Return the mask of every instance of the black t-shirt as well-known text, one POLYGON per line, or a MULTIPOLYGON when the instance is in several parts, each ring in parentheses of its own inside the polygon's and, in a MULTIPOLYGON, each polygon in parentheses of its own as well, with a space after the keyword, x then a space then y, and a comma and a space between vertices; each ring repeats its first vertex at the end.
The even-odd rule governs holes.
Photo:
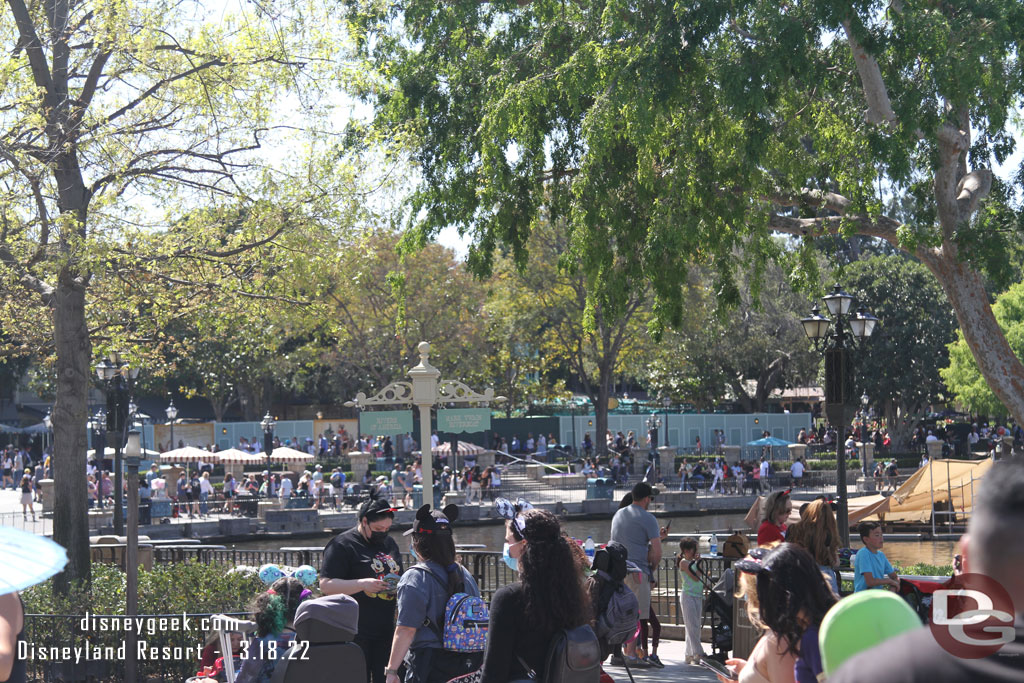
MULTIPOLYGON (((362 536, 357 526, 333 538, 325 547, 320 574, 321 578, 331 578, 349 580, 368 578, 383 579, 387 574, 402 574, 401 554, 397 544, 389 535, 380 545, 373 545, 362 536)), ((396 595, 384 593, 369 595, 361 591, 353 596, 359 604, 359 635, 371 638, 385 636, 390 638, 394 630, 396 606, 396 595)))
POLYGON ((1024 681, 1024 624, 1019 615, 1016 622, 1016 640, 1003 646, 996 655, 981 659, 969 659, 953 656, 938 644, 927 626, 895 637, 848 660, 829 679, 829 683, 967 683, 1006 683, 1024 681))
POLYGON ((498 683, 527 678, 527 673, 518 658, 522 659, 537 672, 538 681, 544 679, 544 663, 553 633, 539 631, 535 625, 527 623, 525 612, 525 595, 522 583, 517 582, 504 587, 495 592, 489 608, 490 617, 487 646, 485 651, 482 680, 498 683))

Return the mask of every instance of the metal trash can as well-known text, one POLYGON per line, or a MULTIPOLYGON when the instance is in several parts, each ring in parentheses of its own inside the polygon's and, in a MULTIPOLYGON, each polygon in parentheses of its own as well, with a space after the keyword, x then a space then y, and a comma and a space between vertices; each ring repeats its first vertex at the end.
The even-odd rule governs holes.
POLYGON ((614 498, 614 483, 612 479, 608 478, 592 478, 587 479, 586 500, 598 500, 602 499, 611 500, 614 498))

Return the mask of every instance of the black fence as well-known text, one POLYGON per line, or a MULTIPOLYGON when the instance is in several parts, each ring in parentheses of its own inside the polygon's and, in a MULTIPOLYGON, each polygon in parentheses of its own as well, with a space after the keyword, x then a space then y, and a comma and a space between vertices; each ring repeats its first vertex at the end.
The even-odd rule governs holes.
MULTIPOLYGON (((231 567, 246 566, 256 568, 268 563, 290 566, 310 565, 319 570, 321 565, 323 552, 321 548, 299 548, 274 551, 194 547, 154 547, 154 562, 162 563, 194 561, 231 567)), ((484 597, 489 600, 497 589, 518 580, 516 575, 506 566, 500 552, 474 550, 459 552, 460 561, 471 573, 478 584, 484 597)), ((681 588, 681 579, 675 565, 675 557, 667 556, 662 559, 655 573, 657 584, 652 593, 656 613, 662 622, 671 625, 681 623, 678 607, 678 598, 681 588)), ((719 577, 729 560, 719 557, 709 557, 702 560, 710 575, 719 577)), ((405 567, 410 567, 414 560, 406 553, 402 553, 402 560, 405 567)))

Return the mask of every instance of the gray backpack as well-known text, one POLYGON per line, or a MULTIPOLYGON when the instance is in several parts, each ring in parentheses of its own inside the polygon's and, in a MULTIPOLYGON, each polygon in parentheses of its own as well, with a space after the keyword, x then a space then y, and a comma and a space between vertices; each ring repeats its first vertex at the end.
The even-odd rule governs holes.
MULTIPOLYGON (((555 635, 545 657, 544 677, 537 683, 598 683, 600 679, 600 663, 602 659, 601 649, 596 635, 590 625, 583 625, 575 628, 562 630, 555 635)), ((537 674, 518 656, 520 662, 528 672, 528 680, 537 680, 537 674)))

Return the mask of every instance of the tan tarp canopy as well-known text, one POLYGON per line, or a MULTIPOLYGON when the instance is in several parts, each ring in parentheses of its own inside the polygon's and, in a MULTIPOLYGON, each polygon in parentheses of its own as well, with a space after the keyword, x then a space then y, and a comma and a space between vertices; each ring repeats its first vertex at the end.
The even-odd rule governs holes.
MULTIPOLYGON (((933 501, 939 509, 948 509, 948 501, 952 501, 952 506, 959 519, 969 517, 972 509, 974 492, 981 479, 992 465, 993 458, 982 460, 937 459, 931 461, 908 478, 890 497, 867 510, 863 520, 903 523, 930 523, 933 501)), ((936 521, 945 521, 945 516, 939 516, 936 521)))

